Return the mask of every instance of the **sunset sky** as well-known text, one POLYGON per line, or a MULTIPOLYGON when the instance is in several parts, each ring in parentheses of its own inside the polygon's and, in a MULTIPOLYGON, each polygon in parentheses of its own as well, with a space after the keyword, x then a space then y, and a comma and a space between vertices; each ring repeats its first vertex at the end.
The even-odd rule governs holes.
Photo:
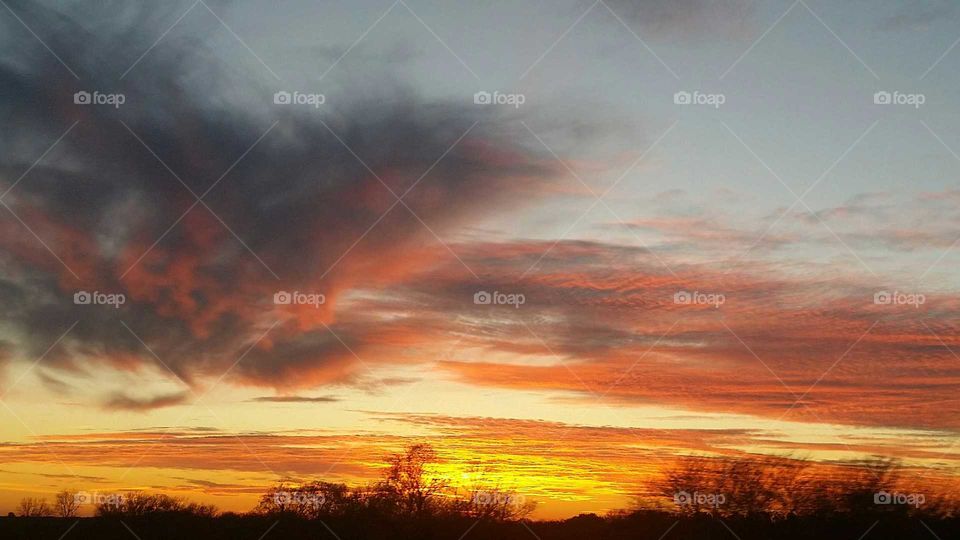
POLYGON ((3 1, 0 20, 0 512, 10 512, 24 496, 48 496, 62 489, 103 493, 136 489, 162 492, 245 512, 272 483, 313 479, 361 484, 377 479, 386 456, 418 441, 433 444, 443 473, 466 486, 477 470, 539 503, 535 517, 559 517, 625 507, 659 469, 679 455, 790 455, 826 463, 887 455, 937 478, 955 478, 960 460, 960 107, 960 5, 950 1, 532 0, 451 3, 419 0, 255 1, 189 0, 146 9, 123 3, 3 1))

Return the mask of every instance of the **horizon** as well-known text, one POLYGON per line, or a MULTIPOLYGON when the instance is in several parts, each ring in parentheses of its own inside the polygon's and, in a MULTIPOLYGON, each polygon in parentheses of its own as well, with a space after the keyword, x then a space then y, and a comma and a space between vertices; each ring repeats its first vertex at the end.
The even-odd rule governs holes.
POLYGON ((435 448, 437 472, 461 488, 481 477, 538 504, 532 518, 550 519, 623 510, 683 457, 803 459, 823 480, 853 464, 889 458, 911 473, 907 492, 948 496, 960 472, 960 273, 960 182, 958 6, 951 3, 704 0, 611 0, 449 5, 423 0, 254 3, 196 0, 151 7, 4 0, 0 13, 0 107, 6 119, 0 153, 0 515, 15 511, 23 498, 144 490, 246 513, 278 482, 368 485, 382 476, 387 457, 420 442, 435 448))

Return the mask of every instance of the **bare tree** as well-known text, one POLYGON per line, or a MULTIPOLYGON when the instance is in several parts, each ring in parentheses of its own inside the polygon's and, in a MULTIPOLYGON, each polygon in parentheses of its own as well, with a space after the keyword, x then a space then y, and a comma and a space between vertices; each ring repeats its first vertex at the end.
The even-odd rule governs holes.
MULTIPOLYGON (((815 465, 807 461, 787 457, 755 456, 733 458, 718 457, 687 456, 679 458, 674 466, 667 469, 653 483, 654 490, 667 499, 673 499, 673 509, 684 514, 707 512, 716 515, 738 515, 761 514, 774 518, 798 515, 869 512, 879 511, 873 500, 877 493, 897 487, 897 463, 887 460, 872 460, 830 465, 815 465)), ((878 507, 887 511, 907 511, 904 505, 878 507)), ((645 501, 638 497, 641 507, 645 501)))
POLYGON ((51 516, 52 512, 50 507, 45 498, 28 497, 21 500, 19 506, 19 511, 21 516, 30 517, 51 516))
POLYGON ((380 487, 382 496, 393 497, 399 511, 404 514, 414 516, 422 516, 428 512, 449 485, 448 481, 429 472, 429 467, 437 458, 433 448, 426 444, 411 445, 403 454, 397 454, 390 458, 390 466, 380 487))
POLYGON ((78 510, 79 504, 76 498, 76 493, 65 490, 57 494, 55 500, 55 510, 57 516, 64 517, 74 517, 78 510))

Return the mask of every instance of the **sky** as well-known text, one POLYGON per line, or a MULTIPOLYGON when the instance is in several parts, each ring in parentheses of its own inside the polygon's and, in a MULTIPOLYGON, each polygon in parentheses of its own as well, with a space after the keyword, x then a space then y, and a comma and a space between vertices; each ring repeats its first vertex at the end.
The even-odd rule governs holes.
POLYGON ((229 2, 196 0, 153 6, 5 0, 0 11, 0 269, 0 511, 12 511, 22 496, 49 496, 62 489, 102 493, 134 489, 159 491, 245 512, 277 480, 364 483, 377 479, 388 455, 418 441, 435 446, 443 473, 466 485, 482 473, 538 503, 538 518, 624 508, 656 473, 679 455, 789 455, 827 464, 878 456, 895 458, 931 477, 955 479, 960 451, 960 302, 958 277, 960 124, 960 7, 951 2, 627 0, 446 3, 418 0, 229 2))

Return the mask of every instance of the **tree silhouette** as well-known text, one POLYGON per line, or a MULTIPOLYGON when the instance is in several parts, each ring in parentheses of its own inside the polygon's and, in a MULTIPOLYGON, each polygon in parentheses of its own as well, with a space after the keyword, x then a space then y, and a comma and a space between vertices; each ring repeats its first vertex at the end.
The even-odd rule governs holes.
POLYGON ((176 498, 163 494, 149 494, 137 491, 132 491, 115 497, 108 501, 97 503, 96 508, 96 516, 141 516, 157 514, 183 514, 207 517, 215 517, 219 511, 212 505, 188 502, 180 498, 176 498))
POLYGON ((55 507, 56 515, 60 517, 74 517, 78 511, 79 505, 75 492, 65 490, 58 493, 55 498, 55 507))
POLYGON ((48 503, 44 498, 29 497, 21 499, 18 509, 21 516, 29 517, 52 516, 52 511, 48 503))
POLYGON ((524 518, 534 510, 536 503, 527 500, 514 490, 504 488, 498 484, 488 485, 480 479, 462 493, 451 487, 451 483, 433 470, 438 460, 434 449, 426 444, 417 444, 387 458, 387 466, 380 481, 366 487, 351 488, 344 484, 317 481, 296 485, 281 482, 262 495, 254 512, 258 514, 286 515, 309 519, 356 517, 360 516, 417 520, 435 518, 455 518, 466 517, 483 521, 512 521, 524 518))
MULTIPOLYGON (((895 461, 878 459, 815 467, 811 462, 787 457, 752 456, 743 458, 685 456, 678 459, 674 465, 664 470, 653 483, 654 492, 661 496, 659 505, 688 516, 705 513, 717 516, 741 516, 760 515, 775 519, 798 515, 814 515, 827 516, 840 513, 870 514, 882 511, 907 513, 911 508, 905 505, 877 506, 875 498, 886 490, 894 490, 898 484, 898 465, 895 461)), ((639 495, 637 501, 639 509, 649 507, 649 501, 639 495)))
POLYGON ((380 495, 395 499, 396 508, 401 515, 414 516, 424 516, 431 510, 445 489, 449 488, 449 482, 441 477, 431 474, 428 470, 429 465, 435 462, 437 457, 432 447, 426 444, 416 444, 411 446, 402 454, 396 454, 389 459, 390 466, 380 486, 380 495))
POLYGON ((255 512, 263 514, 288 514, 308 519, 315 519, 326 516, 344 516, 358 511, 364 504, 362 493, 352 490, 344 484, 340 484, 324 482, 314 482, 295 487, 286 485, 282 482, 262 495, 255 512))
POLYGON ((923 537, 930 531, 940 538, 960 538, 960 506, 957 499, 956 478, 935 479, 937 488, 925 492, 946 494, 941 501, 914 506, 900 502, 879 502, 881 494, 899 494, 895 501, 918 490, 924 479, 890 460, 816 462, 793 458, 762 456, 730 457, 682 456, 646 485, 645 492, 657 498, 643 498, 639 509, 609 512, 606 516, 587 514, 561 521, 526 521, 534 505, 514 490, 486 479, 482 470, 470 472, 471 484, 457 487, 437 473, 438 457, 429 445, 418 444, 387 458, 381 480, 363 487, 315 480, 299 484, 279 483, 263 494, 254 512, 217 514, 216 508, 164 495, 134 491, 99 499, 95 518, 62 520, 46 517, 54 511, 63 517, 76 511, 72 492, 60 492, 52 509, 42 497, 21 500, 20 513, 26 518, 0 519, 0 538, 60 538, 68 528, 76 538, 129 539, 125 524, 145 540, 172 538, 215 540, 260 540, 265 532, 291 540, 338 537, 347 540, 386 538, 401 540, 453 538, 512 540, 582 540, 586 538, 653 540, 668 538, 775 538, 783 540, 851 538, 892 539, 923 537))

